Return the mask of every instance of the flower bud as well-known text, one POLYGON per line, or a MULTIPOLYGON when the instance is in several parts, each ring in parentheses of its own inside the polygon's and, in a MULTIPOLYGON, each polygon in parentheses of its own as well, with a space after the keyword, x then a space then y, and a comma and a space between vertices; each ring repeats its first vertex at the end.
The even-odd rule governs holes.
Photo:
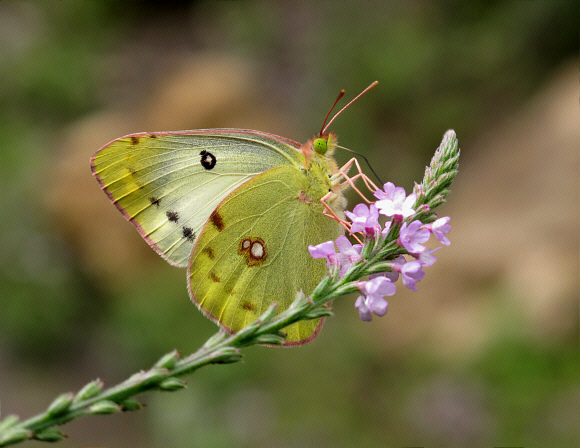
POLYGON ((18 416, 14 414, 9 414, 11 415, 7 415, 4 419, 0 421, 0 431, 3 431, 15 425, 19 422, 19 418, 18 416))
POLYGON ((186 383, 182 380, 181 380, 177 378, 171 377, 162 381, 158 386, 159 389, 165 391, 173 391, 185 388, 186 387, 186 383))
POLYGON ((74 399, 74 402, 82 401, 93 397, 100 393, 102 389, 104 384, 100 379, 97 379, 85 385, 76 395, 74 399))
POLYGON ((56 442, 62 440, 63 436, 62 432, 56 429, 52 428, 48 428, 34 434, 33 438, 40 441, 49 442, 56 442))
POLYGON ((136 400, 132 399, 126 399, 120 403, 120 405, 123 411, 135 411, 141 409, 142 406, 143 405, 136 400))
POLYGON ((0 436, 0 445, 5 445, 16 444, 24 441, 29 439, 33 436, 33 432, 29 430, 22 428, 17 428, 10 430, 0 436))
POLYGON ((98 402, 93 405, 89 407, 88 412, 92 414, 110 414, 115 413, 121 411, 121 409, 119 405, 109 400, 105 400, 98 402))
POLYGON ((280 345, 284 344, 285 340, 282 336, 274 334, 263 334, 265 335, 261 335, 256 338, 256 344, 271 345, 280 345))
POLYGON ((155 363, 154 367, 167 368, 165 369, 171 370, 179 359, 180 355, 178 351, 176 350, 175 350, 169 353, 168 353, 163 356, 155 363))
POLYGON ((59 415, 66 412, 69 408, 73 402, 74 394, 69 392, 61 395, 54 400, 49 406, 46 413, 50 416, 54 416, 59 415))

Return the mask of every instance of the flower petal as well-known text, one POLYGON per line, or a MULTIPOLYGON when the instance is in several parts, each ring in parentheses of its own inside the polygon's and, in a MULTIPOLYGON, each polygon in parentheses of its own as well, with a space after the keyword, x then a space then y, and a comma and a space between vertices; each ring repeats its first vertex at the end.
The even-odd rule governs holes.
POLYGON ((326 258, 331 255, 335 255, 335 249, 333 241, 328 241, 314 246, 309 244, 308 249, 310 253, 313 258, 326 258))

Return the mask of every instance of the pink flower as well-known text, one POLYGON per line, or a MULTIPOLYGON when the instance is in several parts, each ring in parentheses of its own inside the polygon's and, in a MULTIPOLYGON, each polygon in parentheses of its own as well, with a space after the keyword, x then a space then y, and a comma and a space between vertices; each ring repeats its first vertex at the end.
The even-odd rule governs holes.
POLYGON ((445 245, 450 245, 450 240, 444 235, 450 232, 451 228, 449 224, 450 220, 450 217, 444 217, 438 219, 432 223, 425 226, 425 227, 432 232, 438 241, 445 245))
POLYGON ((341 235, 336 240, 336 248, 339 248, 337 253, 335 247, 335 242, 329 241, 314 246, 312 245, 307 246, 312 258, 326 258, 328 268, 336 267, 340 269, 340 276, 343 276, 348 269, 352 266, 352 264, 360 259, 360 254, 362 250, 362 244, 352 244, 345 235, 341 235))
POLYGON ((387 278, 394 283, 398 280, 400 271, 402 266, 406 263, 406 258, 402 255, 400 255, 391 261, 391 271, 384 272, 383 274, 375 274, 378 275, 383 275, 387 278))
POLYGON ((403 187, 396 187, 393 183, 389 182, 384 185, 384 189, 375 191, 374 195, 379 199, 375 204, 380 213, 387 216, 401 215, 405 218, 414 214, 415 212, 413 206, 416 201, 416 195, 413 193, 407 196, 403 187))
POLYGON ((383 229, 381 233, 383 236, 387 236, 387 234, 388 234, 393 221, 387 221, 385 224, 383 229))
POLYGON ((351 233, 358 232, 362 232, 365 236, 374 237, 381 229, 380 225, 378 221, 379 215, 377 207, 373 204, 367 207, 363 202, 354 207, 353 212, 347 211, 345 212, 346 216, 352 221, 351 233))
POLYGON ((435 252, 440 249, 441 249, 441 247, 437 247, 437 248, 431 250, 427 250, 419 254, 418 259, 422 266, 430 266, 435 263, 436 259, 436 257, 432 254, 435 252))
POLYGON ((422 269, 422 266, 420 262, 416 260, 414 260, 404 264, 401 268, 401 272, 403 284, 408 288, 412 290, 417 290, 416 282, 420 281, 425 275, 425 273, 422 269))
POLYGON ((340 276, 343 276, 350 267, 361 258, 360 255, 363 246, 360 244, 352 244, 345 235, 340 235, 336 240, 336 245, 339 251, 337 254, 338 265, 340 266, 340 276))
POLYGON ((359 316, 361 320, 369 322, 372 320, 372 312, 378 316, 384 316, 387 311, 388 302, 383 297, 394 295, 396 288, 394 284, 384 276, 377 276, 365 282, 359 283, 359 289, 363 295, 359 296, 355 303, 355 308, 358 308, 359 312, 359 316))
POLYGON ((313 258, 327 258, 329 261, 331 256, 335 255, 335 246, 333 241, 328 241, 323 243, 322 243, 315 246, 311 245, 308 246, 308 250, 313 258))
POLYGON ((422 224, 420 220, 415 220, 409 225, 405 222, 400 229, 399 240, 399 244, 405 247, 408 252, 412 254, 421 254, 426 248, 420 243, 424 243, 429 240, 430 233, 428 229, 422 228, 422 224))

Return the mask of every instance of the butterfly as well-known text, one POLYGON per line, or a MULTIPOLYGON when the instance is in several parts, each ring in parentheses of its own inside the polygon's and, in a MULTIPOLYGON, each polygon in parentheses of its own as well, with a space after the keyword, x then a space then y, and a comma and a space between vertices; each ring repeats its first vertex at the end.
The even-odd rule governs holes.
MULTIPOLYGON (((322 131, 304 144, 265 132, 241 129, 207 129, 173 132, 138 133, 125 136, 108 143, 91 157, 92 173, 109 198, 152 248, 172 265, 187 268, 188 287, 191 299, 204 314, 229 332, 236 332, 255 320, 274 302, 278 305, 278 313, 288 308, 299 290, 308 296, 327 272, 324 260, 312 259, 307 247, 335 239, 344 232, 341 223, 346 205, 342 185, 334 176, 340 171, 332 155, 336 142, 335 133, 326 133, 324 125, 322 131)), ((322 326, 322 319, 298 321, 285 328, 286 345, 302 344, 314 338, 322 326)))

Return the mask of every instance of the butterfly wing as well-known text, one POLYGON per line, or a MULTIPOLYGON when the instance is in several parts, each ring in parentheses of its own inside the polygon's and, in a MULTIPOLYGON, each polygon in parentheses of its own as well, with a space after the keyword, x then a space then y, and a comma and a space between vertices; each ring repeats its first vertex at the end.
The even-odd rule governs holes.
POLYGON ((228 194, 257 174, 279 165, 300 165, 304 159, 297 143, 285 138, 257 131, 225 129, 210 129, 172 133, 145 133, 129 135, 113 141, 97 152, 91 160, 91 168, 101 187, 126 218, 135 225, 142 237, 164 258, 173 265, 185 267, 193 249, 195 241, 205 223, 212 212, 228 194))
MULTIPOLYGON (((227 196, 210 217, 196 243, 188 271, 188 284, 192 299, 205 314, 231 332, 236 332, 260 316, 273 302, 277 303, 279 312, 287 309, 298 291, 310 294, 326 272, 325 261, 311 258, 307 248, 309 244, 318 244, 338 237, 343 231, 337 222, 323 215, 323 206, 319 201, 329 190, 330 185, 327 170, 307 171, 289 165, 270 169, 248 181, 227 196)), ((319 319, 299 322, 287 327, 287 345, 305 343, 315 336, 323 320, 319 319)))

